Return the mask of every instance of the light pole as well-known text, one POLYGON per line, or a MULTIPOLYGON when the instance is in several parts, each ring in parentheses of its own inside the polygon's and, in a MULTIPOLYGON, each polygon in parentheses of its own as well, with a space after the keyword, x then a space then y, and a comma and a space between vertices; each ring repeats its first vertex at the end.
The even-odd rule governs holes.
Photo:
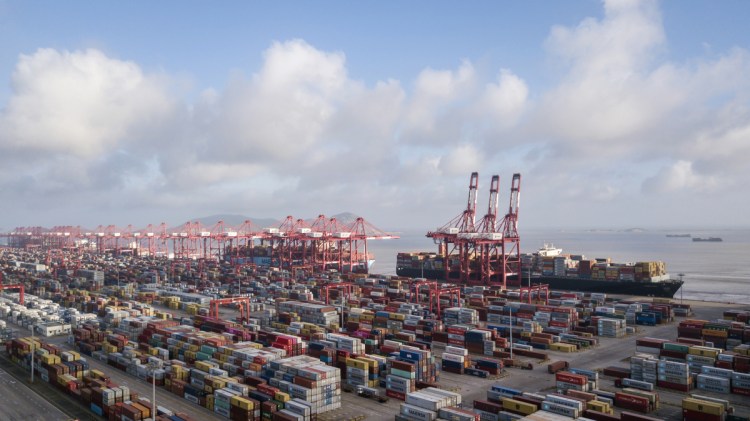
POLYGON ((31 345, 31 368, 30 383, 34 383, 34 368, 35 360, 34 337, 35 324, 32 324, 31 329, 32 344, 31 345))
POLYGON ((508 308, 509 322, 510 341, 509 345, 510 351, 510 355, 511 361, 513 358, 513 347, 512 342, 513 338, 512 325, 512 318, 511 307, 509 304, 508 308))
POLYGON ((152 381, 152 409, 151 418, 155 420, 156 412, 156 405, 155 378, 155 374, 157 366, 155 363, 151 362, 149 365, 151 369, 152 381))

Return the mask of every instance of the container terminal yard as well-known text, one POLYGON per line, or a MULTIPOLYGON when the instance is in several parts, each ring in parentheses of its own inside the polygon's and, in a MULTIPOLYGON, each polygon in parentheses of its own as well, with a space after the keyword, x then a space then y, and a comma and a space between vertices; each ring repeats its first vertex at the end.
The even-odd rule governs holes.
POLYGON ((122 230, 109 225, 90 232, 73 227, 21 228, 4 235, 8 246, 0 249, 0 335, 4 336, 0 353, 3 419, 212 420, 697 420, 749 420, 750 412, 750 309, 719 303, 685 302, 669 298, 551 290, 546 284, 509 287, 520 272, 517 195, 520 191, 520 177, 513 176, 510 211, 502 218, 497 216, 497 183, 493 177, 489 214, 477 225, 472 210, 476 188, 470 188, 469 206, 449 229, 438 231, 440 253, 454 247, 459 261, 480 261, 480 268, 458 264, 467 271, 448 281, 368 274, 367 240, 392 237, 359 219, 348 227, 321 216, 313 225, 289 217, 279 227, 265 228, 186 225, 177 229, 122 230))

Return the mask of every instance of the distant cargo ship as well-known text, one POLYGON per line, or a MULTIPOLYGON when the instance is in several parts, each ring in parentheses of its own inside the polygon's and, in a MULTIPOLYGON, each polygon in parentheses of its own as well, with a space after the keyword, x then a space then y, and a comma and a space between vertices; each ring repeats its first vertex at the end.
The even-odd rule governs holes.
POLYGON ((690 238, 691 236, 691 234, 667 234, 666 237, 675 238, 690 238))
POLYGON ((721 242, 723 241, 722 238, 717 237, 699 238, 697 237, 692 239, 693 242, 721 242))
MULTIPOLYGON (((551 290, 591 292, 624 295, 661 297, 672 298, 683 284, 683 281, 670 279, 663 262, 640 262, 633 264, 611 264, 608 259, 587 260, 582 256, 562 255, 562 249, 546 244, 535 253, 521 255, 523 279, 513 278, 509 280, 509 286, 544 283, 549 285, 551 290)), ((446 271, 443 265, 443 259, 433 253, 398 253, 396 275, 411 277, 424 277, 429 279, 446 280, 446 271)), ((452 277, 458 277, 458 267, 448 267, 452 277)))

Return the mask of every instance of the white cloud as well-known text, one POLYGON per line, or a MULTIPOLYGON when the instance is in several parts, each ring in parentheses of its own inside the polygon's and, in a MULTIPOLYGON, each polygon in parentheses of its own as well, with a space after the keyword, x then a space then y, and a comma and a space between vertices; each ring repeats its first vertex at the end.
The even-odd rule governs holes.
POLYGON ((301 40, 295 40, 282 43, 274 43, 265 53, 263 67, 248 80, 237 77, 231 82, 226 90, 211 100, 215 108, 211 110, 215 118, 210 121, 208 130, 213 137, 205 146, 208 156, 218 160, 231 160, 257 162, 272 160, 283 162, 303 156, 319 144, 327 125, 339 109, 339 102, 350 84, 344 64, 345 59, 342 53, 326 53, 318 50, 301 40))
MULTIPOLYGON (((573 176, 577 174, 599 174, 594 185, 575 185, 567 199, 572 202, 577 197, 604 201, 631 200, 639 192, 664 195, 716 191, 749 179, 738 157, 747 153, 750 83, 744 75, 750 74, 750 57, 745 49, 736 48, 722 54, 693 58, 682 63, 665 59, 669 46, 656 1, 604 1, 605 16, 601 19, 587 18, 575 27, 553 27, 545 45, 565 71, 557 86, 542 94, 527 126, 529 131, 544 142, 543 157, 533 170, 536 175, 542 177, 573 176)), ((551 186, 547 194, 558 195, 551 186)))
POLYGON ((546 45, 551 53, 562 58, 568 66, 568 71, 557 88, 545 94, 540 111, 540 118, 550 132, 574 141, 595 142, 610 148, 613 142, 621 142, 625 137, 637 135, 640 131, 658 123, 661 117, 682 100, 679 76, 669 65, 653 69, 653 61, 657 52, 662 49, 665 41, 662 24, 655 1, 607 1, 605 5, 605 17, 601 21, 591 18, 586 19, 574 29, 559 26, 553 27, 546 45))
POLYGON ((650 193, 668 193, 683 190, 704 190, 713 188, 718 184, 715 178, 696 173, 691 162, 681 160, 667 167, 662 168, 656 175, 645 180, 643 187, 645 192, 650 193))
POLYGON ((414 92, 406 110, 404 121, 404 129, 406 133, 406 140, 410 139, 433 144, 440 144, 451 139, 455 141, 461 127, 460 116, 451 113, 460 113, 462 108, 458 103, 473 94, 476 81, 476 73, 472 64, 465 60, 456 71, 425 69, 419 75, 415 83, 414 92))
POLYGON ((7 156, 21 153, 27 156, 51 154, 71 155, 89 159, 121 146, 140 128, 160 119, 171 111, 172 103, 162 80, 157 76, 146 76, 135 63, 112 59, 97 50, 62 52, 50 49, 41 49, 30 55, 21 55, 12 80, 13 94, 0 118, 0 148, 7 156))
POLYGON ((463 144, 453 148, 440 158, 439 165, 439 169, 444 173, 451 176, 461 176, 475 171, 481 166, 482 160, 479 152, 474 145, 468 144, 463 144))
POLYGON ((516 125, 529 104, 528 103, 529 90, 524 80, 514 74, 508 69, 502 69, 498 75, 497 82, 487 84, 483 95, 479 101, 478 101, 480 112, 492 120, 490 124, 501 129, 506 129, 516 125))

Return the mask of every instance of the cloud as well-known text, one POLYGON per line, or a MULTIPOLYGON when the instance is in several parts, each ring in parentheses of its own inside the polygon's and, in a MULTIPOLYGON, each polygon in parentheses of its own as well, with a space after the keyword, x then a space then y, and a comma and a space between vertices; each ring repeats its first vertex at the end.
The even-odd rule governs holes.
POLYGON ((669 64, 653 69, 653 61, 665 42, 663 27, 655 2, 643 1, 606 1, 605 16, 601 21, 589 17, 574 28, 558 26, 552 28, 547 43, 547 48, 552 55, 561 59, 567 70, 558 86, 544 95, 539 113, 547 131, 568 139, 574 147, 576 142, 595 143, 617 150, 617 143, 659 122, 662 116, 682 100, 679 85, 679 74, 669 64))
POLYGON ((656 175, 645 180, 643 186, 644 191, 651 194, 668 193, 683 190, 703 190, 710 189, 716 186, 717 182, 713 177, 709 177, 696 173, 693 168, 693 163, 686 161, 678 161, 672 165, 662 168, 656 175))
POLYGON ((303 156, 320 144, 327 125, 336 113, 350 83, 346 72, 344 55, 340 53, 327 53, 318 50, 301 40, 294 40, 281 43, 276 41, 265 53, 263 67, 249 79, 234 77, 227 89, 211 100, 208 129, 213 138, 204 145, 207 157, 222 161, 263 162, 269 160, 284 162, 303 156))
POLYGON ((526 78, 524 69, 485 68, 460 57, 452 68, 426 67, 415 75, 366 83, 349 73, 345 52, 323 50, 300 39, 273 42, 263 53, 259 67, 229 73, 225 87, 197 87, 195 92, 180 91, 179 77, 146 70, 135 62, 111 57, 98 50, 69 51, 46 49, 20 56, 11 82, 12 92, 0 114, 0 211, 14 219, 62 215, 66 206, 72 216, 86 203, 92 216, 100 209, 129 209, 122 219, 139 212, 165 215, 231 212, 314 215, 327 209, 387 215, 401 225, 424 222, 420 211, 429 208, 441 220, 461 210, 469 172, 499 173, 504 181, 514 172, 524 173, 524 188, 537 207, 524 208, 524 217, 546 220, 550 202, 564 210, 588 206, 577 218, 626 212, 648 218, 634 203, 696 192, 722 193, 733 187, 743 192, 750 181, 745 158, 750 152, 750 53, 740 47, 678 61, 670 58, 670 44, 656 1, 604 1, 604 17, 582 19, 578 25, 552 27, 544 45, 549 55, 545 72, 560 76, 545 88, 526 78), (46 200, 61 204, 54 209, 41 206, 46 200))
POLYGON ((30 55, 21 55, 12 80, 13 94, 0 118, 0 148, 5 156, 22 156, 29 158, 51 154, 72 156, 89 159, 108 152, 136 139, 131 137, 141 129, 169 113, 172 103, 163 80, 158 75, 146 76, 135 63, 110 58, 96 50, 69 52, 50 49, 40 49, 30 55))
MULTIPOLYGON (((726 52, 691 58, 683 62, 668 59, 669 44, 656 1, 604 1, 604 18, 587 18, 574 27, 554 26, 545 45, 555 65, 563 71, 557 85, 540 95, 538 106, 531 110, 527 130, 537 142, 540 159, 535 162, 534 173, 541 177, 558 177, 577 174, 597 174, 596 182, 582 191, 578 186, 568 200, 578 196, 593 200, 630 200, 639 193, 664 195, 715 191, 748 179, 738 157, 747 152, 750 84, 744 76, 750 72, 750 57, 745 49, 734 48, 726 52)), ((548 187, 547 191, 554 195, 553 187, 548 187)))
POLYGON ((490 120, 490 125, 493 125, 499 129, 507 129, 515 126, 529 105, 529 90, 527 85, 523 79, 513 73, 508 69, 502 69, 498 75, 497 82, 487 84, 484 93, 478 102, 480 111, 490 120))
POLYGON ((461 108, 457 103, 468 96, 474 86, 476 74, 473 65, 465 60, 456 71, 444 70, 425 69, 417 77, 413 93, 406 108, 401 128, 403 141, 438 146, 454 142, 459 138, 462 122, 460 114, 461 108))
POLYGON ((458 176, 468 174, 481 166, 481 161, 480 152, 472 144, 463 144, 454 148, 440 158, 439 165, 439 169, 447 175, 458 176))

